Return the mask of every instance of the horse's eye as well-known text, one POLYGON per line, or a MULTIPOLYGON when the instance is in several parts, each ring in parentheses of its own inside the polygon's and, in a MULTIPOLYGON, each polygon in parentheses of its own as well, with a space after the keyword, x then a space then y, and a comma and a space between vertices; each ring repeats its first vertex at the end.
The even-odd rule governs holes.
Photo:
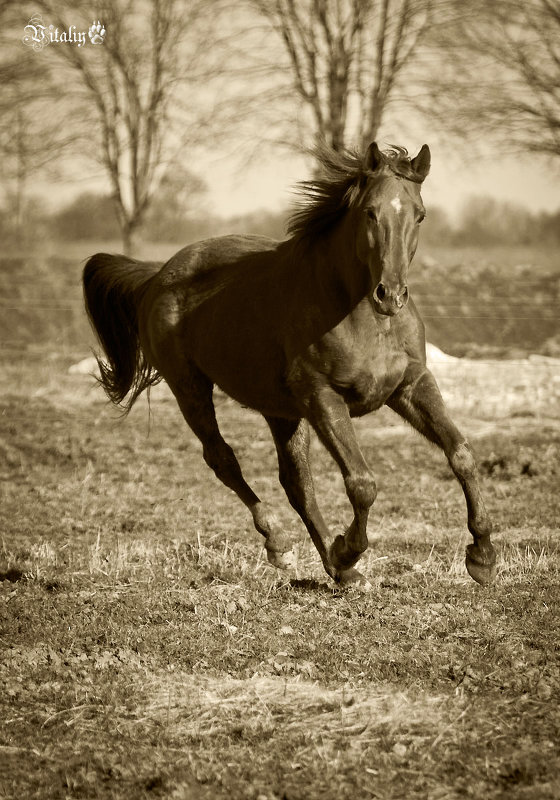
POLYGON ((377 222, 377 219, 375 211, 373 208, 367 208, 366 211, 367 216, 369 220, 373 222, 377 222))

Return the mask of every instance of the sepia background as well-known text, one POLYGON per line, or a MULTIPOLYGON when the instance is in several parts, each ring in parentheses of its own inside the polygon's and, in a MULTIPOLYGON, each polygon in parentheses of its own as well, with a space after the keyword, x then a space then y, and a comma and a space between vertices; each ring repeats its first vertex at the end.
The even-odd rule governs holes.
MULTIPOLYGON (((560 413, 560 6, 556 0, 152 0, 0 2, 0 679, 0 798, 250 798, 262 800, 521 798, 544 800, 560 797, 560 675, 558 662, 560 413), (401 144, 414 156, 425 141, 432 150, 432 170, 421 190, 428 211, 410 274, 411 291, 427 327, 428 361, 454 418, 474 446, 500 553, 496 585, 481 590, 463 570, 467 533, 462 495, 443 458, 386 409, 355 424, 379 486, 363 565, 375 591, 365 597, 344 595, 326 584, 314 552, 278 485, 273 444, 261 417, 215 393, 221 427, 257 493, 274 503, 298 553, 295 574, 280 575, 269 569, 244 509, 204 466, 200 450, 164 384, 139 401, 126 421, 107 405, 94 377, 96 343, 85 318, 80 281, 85 260, 99 250, 162 262, 190 241, 233 232, 283 237, 297 198, 296 183, 315 175, 314 145, 363 150, 375 139, 382 148, 401 144)), ((313 441, 314 472, 321 506, 332 529, 343 531, 349 517, 344 488, 324 451, 313 441)))

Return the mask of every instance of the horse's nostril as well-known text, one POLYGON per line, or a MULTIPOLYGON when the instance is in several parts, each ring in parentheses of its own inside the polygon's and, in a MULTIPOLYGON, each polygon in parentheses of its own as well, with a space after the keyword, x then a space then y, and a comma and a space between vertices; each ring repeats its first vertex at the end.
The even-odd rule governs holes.
POLYGON ((378 301, 382 301, 386 295, 386 291, 384 286, 381 282, 376 286, 375 295, 378 301))
POLYGON ((409 296, 408 288, 409 287, 405 286, 401 295, 401 299, 403 304, 407 304, 409 296))

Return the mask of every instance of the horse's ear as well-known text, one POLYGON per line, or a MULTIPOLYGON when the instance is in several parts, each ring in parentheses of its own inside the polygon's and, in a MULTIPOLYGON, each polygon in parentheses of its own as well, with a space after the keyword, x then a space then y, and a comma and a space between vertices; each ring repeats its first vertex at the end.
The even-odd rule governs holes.
POLYGON ((430 170, 431 158, 430 150, 427 144, 424 144, 416 157, 411 160, 411 165, 415 173, 418 174, 422 181, 426 178, 430 170))
POLYGON ((380 165, 383 161, 383 156, 374 140, 369 146, 365 156, 363 165, 366 172, 367 171, 374 172, 380 165))

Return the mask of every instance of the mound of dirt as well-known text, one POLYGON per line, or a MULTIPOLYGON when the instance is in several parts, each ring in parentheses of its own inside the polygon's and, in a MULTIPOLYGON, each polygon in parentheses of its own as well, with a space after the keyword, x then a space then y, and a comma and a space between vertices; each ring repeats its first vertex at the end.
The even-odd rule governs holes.
POLYGON ((427 362, 429 366, 440 363, 452 363, 458 361, 457 357, 447 354, 433 344, 426 342, 426 352, 427 362))
POLYGON ((99 376, 99 368, 97 360, 94 356, 90 356, 84 358, 78 362, 71 365, 68 369, 68 374, 78 374, 99 376))

